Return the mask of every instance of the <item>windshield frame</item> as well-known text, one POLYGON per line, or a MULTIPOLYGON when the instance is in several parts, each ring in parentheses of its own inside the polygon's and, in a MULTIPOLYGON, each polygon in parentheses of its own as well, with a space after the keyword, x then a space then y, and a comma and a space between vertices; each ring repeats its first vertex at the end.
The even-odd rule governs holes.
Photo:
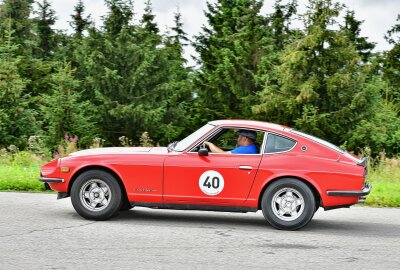
POLYGON ((216 125, 215 125, 208 123, 206 124, 189 135, 182 140, 177 143, 172 150, 175 151, 179 152, 183 152, 188 149, 190 149, 193 144, 197 143, 197 142, 216 128, 216 125))

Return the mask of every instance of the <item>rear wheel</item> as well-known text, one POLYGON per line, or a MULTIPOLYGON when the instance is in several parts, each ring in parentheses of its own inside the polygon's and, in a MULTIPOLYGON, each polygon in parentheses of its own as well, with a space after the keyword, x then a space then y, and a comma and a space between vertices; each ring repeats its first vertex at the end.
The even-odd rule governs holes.
POLYGON ((78 176, 71 188, 71 202, 78 214, 87 219, 96 220, 106 220, 113 216, 120 208, 122 199, 121 190, 117 181, 113 176, 106 172, 99 170, 90 170, 92 171, 87 171, 78 176))
POLYGON ((315 198, 310 188, 304 183, 296 179, 290 178, 284 178, 271 184, 265 191, 263 195, 261 205, 263 214, 266 220, 273 226, 278 229, 289 230, 296 230, 301 228, 308 224, 308 223, 313 217, 315 210, 315 198))

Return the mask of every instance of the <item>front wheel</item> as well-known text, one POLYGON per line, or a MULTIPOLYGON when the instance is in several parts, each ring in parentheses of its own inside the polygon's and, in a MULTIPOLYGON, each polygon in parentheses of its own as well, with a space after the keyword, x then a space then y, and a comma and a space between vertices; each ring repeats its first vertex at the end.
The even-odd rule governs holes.
POLYGON ((313 217, 315 209, 315 198, 313 193, 309 187, 304 183, 296 179, 290 178, 283 178, 271 184, 265 191, 262 198, 261 206, 264 217, 272 226, 278 229, 289 230, 296 230, 301 228, 308 224, 308 223, 313 217))
POLYGON ((73 184, 71 190, 71 202, 78 214, 87 219, 96 220, 106 220, 113 216, 120 208, 122 199, 121 190, 117 181, 113 176, 106 172, 99 170, 90 170, 79 175, 73 184))

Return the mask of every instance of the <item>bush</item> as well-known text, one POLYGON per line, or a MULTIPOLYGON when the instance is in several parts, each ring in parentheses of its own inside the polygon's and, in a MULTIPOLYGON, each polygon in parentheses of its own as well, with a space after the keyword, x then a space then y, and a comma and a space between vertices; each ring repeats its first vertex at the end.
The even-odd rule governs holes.
POLYGON ((373 118, 361 121, 354 131, 352 133, 347 145, 351 149, 361 149, 367 147, 371 148, 371 155, 375 157, 378 156, 381 151, 385 151, 385 154, 391 157, 400 152, 400 120, 394 107, 390 102, 380 108, 373 118))
POLYGON ((44 163, 45 162, 41 157, 26 151, 22 151, 17 153, 13 156, 12 163, 14 165, 16 165, 24 167, 28 167, 36 165, 40 165, 44 163))
POLYGON ((379 156, 371 161, 369 165, 369 175, 367 181, 372 183, 372 189, 371 193, 367 196, 366 205, 392 207, 400 207, 400 159, 394 158, 387 158, 382 151, 379 156))

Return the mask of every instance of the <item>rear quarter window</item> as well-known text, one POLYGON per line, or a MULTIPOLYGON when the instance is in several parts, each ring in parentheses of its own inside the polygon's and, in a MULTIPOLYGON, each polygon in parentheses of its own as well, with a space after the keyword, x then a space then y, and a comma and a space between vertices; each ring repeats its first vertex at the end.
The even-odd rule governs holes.
POLYGON ((264 153, 277 153, 290 151, 296 144, 297 143, 295 140, 285 137, 277 135, 278 134, 269 133, 267 137, 267 141, 264 153))

